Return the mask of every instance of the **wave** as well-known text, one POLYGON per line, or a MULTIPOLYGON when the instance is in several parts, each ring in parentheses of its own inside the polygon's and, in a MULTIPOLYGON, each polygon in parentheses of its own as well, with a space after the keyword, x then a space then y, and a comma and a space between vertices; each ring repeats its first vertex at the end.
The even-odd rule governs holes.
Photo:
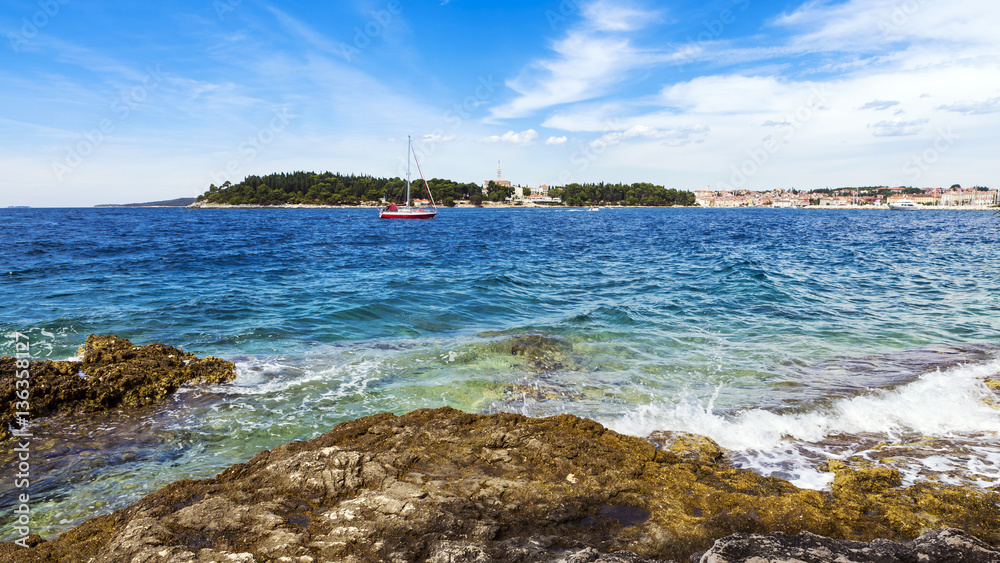
POLYGON ((1000 410, 996 406, 996 398, 983 381, 1000 372, 1000 359, 983 363, 927 372, 912 382, 890 389, 872 390, 853 397, 836 399, 820 409, 788 413, 778 413, 756 408, 725 414, 715 412, 714 402, 723 388, 718 387, 712 397, 701 399, 688 395, 673 403, 649 404, 636 408, 620 417, 603 421, 610 429, 643 437, 655 431, 684 431, 708 436, 735 455, 740 464, 764 474, 781 476, 802 487, 823 488, 832 480, 832 474, 818 471, 815 466, 828 458, 845 459, 856 455, 872 457, 869 450, 881 443, 908 444, 931 437, 952 443, 946 456, 910 456, 912 464, 903 471, 905 480, 912 482, 918 472, 928 469, 941 472, 932 465, 954 457, 954 450, 961 450, 958 460, 945 463, 949 468, 963 463, 973 474, 970 479, 984 485, 1000 484, 1000 470, 987 470, 998 466, 996 450, 979 446, 994 442, 1000 434, 1000 410))

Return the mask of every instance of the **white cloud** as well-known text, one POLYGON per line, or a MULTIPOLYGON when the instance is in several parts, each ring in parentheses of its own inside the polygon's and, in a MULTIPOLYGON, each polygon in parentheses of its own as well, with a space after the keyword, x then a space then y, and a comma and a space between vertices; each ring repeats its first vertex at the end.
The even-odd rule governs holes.
POLYGON ((590 99, 603 94, 621 79, 626 71, 640 65, 642 55, 635 51, 625 39, 596 38, 583 33, 572 33, 566 38, 556 43, 554 49, 561 56, 554 60, 538 61, 516 78, 507 82, 508 86, 520 95, 508 103, 491 109, 491 119, 502 119, 524 117, 542 109, 557 105, 590 99))
POLYGON ((547 145, 556 146, 565 145, 569 139, 565 136, 557 137, 551 136, 546 139, 545 144, 547 145))
POLYGON ((558 105, 591 99, 605 94, 619 85, 620 81, 631 71, 664 61, 671 60, 669 56, 635 48, 624 32, 633 31, 658 18, 657 13, 619 6, 600 0, 584 6, 583 11, 585 19, 580 28, 569 31, 564 38, 552 44, 556 57, 534 61, 514 79, 507 81, 506 85, 520 94, 508 103, 492 108, 489 115, 492 120, 524 117, 543 109, 558 105))
POLYGON ((533 129, 529 129, 516 134, 514 131, 508 131, 502 135, 494 135, 482 139, 483 142, 492 143, 509 143, 517 145, 527 145, 533 142, 538 137, 538 133, 533 129))
POLYGON ((867 103, 859 108, 861 110, 871 109, 880 110, 885 110, 900 104, 900 102, 896 101, 885 101, 875 100, 867 103))
POLYGON ((667 107, 675 108, 686 113, 717 115, 738 114, 787 114, 812 100, 822 102, 821 85, 810 82, 798 82, 771 76, 746 76, 735 74, 698 77, 690 81, 675 84, 664 89, 661 94, 661 102, 667 107))
POLYGON ((624 5, 620 2, 613 2, 606 0, 599 0, 583 7, 583 13, 589 25, 596 30, 605 31, 633 31, 647 26, 652 18, 657 16, 653 13, 637 9, 624 5))
POLYGON ((964 115, 979 115, 1000 112, 1000 97, 996 97, 982 102, 970 100, 966 100, 945 105, 938 106, 936 109, 962 113, 964 115))
POLYGON ((449 135, 444 135, 432 133, 423 135, 420 140, 424 143, 440 143, 452 141, 456 139, 456 135, 453 134, 449 135))
POLYGON ((609 132, 588 144, 593 148, 604 148, 616 145, 626 140, 638 138, 654 140, 667 140, 666 144, 672 146, 680 146, 701 140, 707 135, 709 128, 705 126, 695 126, 685 127, 669 130, 661 130, 644 125, 634 125, 624 130, 609 132))
POLYGON ((805 3, 792 13, 778 18, 775 23, 792 28, 796 34, 792 44, 805 51, 834 51, 855 52, 885 47, 907 41, 938 41, 941 49, 963 44, 996 45, 995 23, 1000 17, 1000 4, 982 2, 978 0, 955 0, 945 3, 926 0, 851 0, 836 4, 813 0, 805 3))
POLYGON ((930 120, 926 118, 909 121, 894 120, 888 121, 883 121, 873 124, 869 124, 868 127, 875 129, 874 136, 906 136, 915 135, 923 131, 924 127, 930 120))

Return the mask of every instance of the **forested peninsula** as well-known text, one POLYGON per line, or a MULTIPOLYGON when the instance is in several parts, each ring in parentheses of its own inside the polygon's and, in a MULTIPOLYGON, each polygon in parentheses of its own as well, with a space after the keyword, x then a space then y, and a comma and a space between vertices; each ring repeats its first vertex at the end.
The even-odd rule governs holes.
MULTIPOLYGON (((321 173, 297 171, 290 173, 278 173, 262 176, 249 176, 235 185, 227 181, 221 186, 211 185, 208 190, 197 198, 197 202, 206 204, 275 206, 283 205, 377 205, 384 199, 390 201, 401 201, 405 192, 405 180, 398 178, 381 178, 325 172, 321 173)), ((572 184, 547 190, 552 204, 576 206, 599 205, 673 206, 695 206, 695 197, 692 192, 670 189, 649 183, 611 184, 602 182, 595 184, 572 184)), ((524 190, 523 195, 530 195, 530 189, 489 183, 485 189, 474 183, 461 183, 435 177, 427 182, 436 202, 447 207, 462 204, 478 206, 486 202, 521 201, 514 198, 515 190, 524 190)), ((423 190, 417 181, 412 188, 413 197, 421 197, 423 190)))

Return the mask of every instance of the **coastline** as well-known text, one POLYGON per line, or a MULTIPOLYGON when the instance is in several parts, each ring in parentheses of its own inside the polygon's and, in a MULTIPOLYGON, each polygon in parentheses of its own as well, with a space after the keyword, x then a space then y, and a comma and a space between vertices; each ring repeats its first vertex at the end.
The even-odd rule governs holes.
MULTIPOLYGON (((578 206, 556 205, 520 205, 492 203, 483 206, 460 205, 443 209, 585 209, 593 207, 604 209, 760 209, 842 210, 879 211, 896 211, 884 206, 857 205, 837 206, 824 205, 820 206, 787 207, 779 206, 633 206, 578 206)), ((198 202, 184 207, 188 209, 379 209, 381 205, 327 205, 295 204, 268 205, 246 204, 233 205, 198 202)), ((1000 210, 1000 207, 974 206, 921 206, 908 211, 981 211, 1000 210)))
POLYGON ((645 439, 619 434, 592 420, 568 414, 542 418, 507 413, 471 414, 446 407, 418 410, 399 416, 384 412, 341 423, 316 439, 288 443, 262 452, 205 480, 178 480, 113 513, 93 517, 53 539, 25 535, 22 543, 0 543, 0 561, 153 560, 336 561, 566 561, 567 553, 588 554, 586 561, 653 563, 662 561, 705 560, 706 552, 765 533, 826 544, 831 557, 812 561, 840 561, 835 552, 862 548, 856 542, 871 542, 873 548, 927 552, 927 534, 944 536, 944 548, 994 560, 1000 540, 1000 517, 998 492, 932 482, 905 486, 896 470, 832 460, 824 468, 835 475, 831 492, 801 489, 780 478, 764 477, 729 464, 726 451, 702 435, 662 431, 645 439))

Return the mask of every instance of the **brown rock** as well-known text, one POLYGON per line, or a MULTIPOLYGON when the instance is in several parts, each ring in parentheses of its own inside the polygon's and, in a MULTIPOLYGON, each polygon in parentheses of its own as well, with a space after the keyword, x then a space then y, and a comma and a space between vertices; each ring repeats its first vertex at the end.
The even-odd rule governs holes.
MULTIPOLYGON (((66 361, 30 361, 28 369, 30 413, 33 418, 48 416, 66 412, 91 412, 122 408, 134 408, 157 403, 184 384, 226 383, 235 377, 235 364, 212 357, 198 358, 177 348, 158 344, 136 346, 127 340, 111 335, 90 335, 78 352, 83 358, 82 362, 66 361)), ((19 426, 16 419, 15 370, 19 371, 14 358, 2 357, 0 364, 0 440, 9 437, 8 425, 19 426)))
POLYGON ((672 432, 658 431, 649 436, 648 440, 672 457, 668 458, 671 462, 683 462, 703 465, 708 464, 713 464, 721 460, 724 454, 722 448, 713 440, 705 436, 684 432, 672 432))
POLYGON ((959 530, 943 528, 926 532, 913 541, 902 543, 880 540, 867 543, 830 539, 805 532, 792 536, 778 532, 765 535, 737 534, 716 541, 712 548, 697 560, 701 563, 740 563, 751 561, 758 563, 794 562, 799 563, 913 563, 917 562, 940 563, 1000 563, 1000 551, 959 530))
POLYGON ((290 443, 260 454, 208 480, 177 482, 115 513, 90 520, 57 538, 24 551, 0 547, 0 561, 341 561, 352 562, 481 561, 485 562, 572 561, 687 561, 692 554, 707 551, 715 540, 735 533, 804 532, 852 541, 911 540, 928 528, 958 526, 992 544, 1000 542, 1000 493, 980 490, 931 486, 900 488, 889 474, 848 475, 843 467, 839 486, 827 493, 797 489, 785 481, 730 467, 708 455, 660 451, 644 439, 617 434, 594 422, 567 415, 536 420, 513 414, 471 415, 447 408, 415 411, 403 416, 381 414, 344 423, 312 441, 290 443))

